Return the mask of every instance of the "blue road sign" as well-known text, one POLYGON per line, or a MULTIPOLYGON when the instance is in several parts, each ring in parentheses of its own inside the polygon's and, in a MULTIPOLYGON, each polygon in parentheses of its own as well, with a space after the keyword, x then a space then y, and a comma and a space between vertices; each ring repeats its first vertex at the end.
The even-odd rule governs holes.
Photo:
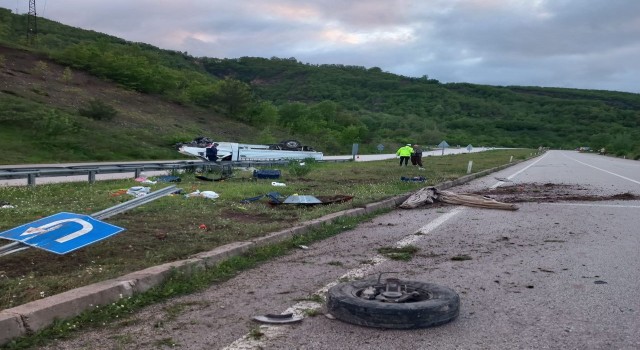
POLYGON ((62 255, 81 248, 121 232, 126 229, 103 222, 87 215, 78 214, 72 213, 62 212, 48 217, 31 222, 0 233, 0 237, 18 242, 54 253, 62 255))
POLYGON ((443 148, 448 148, 449 146, 449 144, 445 141, 444 140, 436 147, 440 148, 445 149, 443 148))

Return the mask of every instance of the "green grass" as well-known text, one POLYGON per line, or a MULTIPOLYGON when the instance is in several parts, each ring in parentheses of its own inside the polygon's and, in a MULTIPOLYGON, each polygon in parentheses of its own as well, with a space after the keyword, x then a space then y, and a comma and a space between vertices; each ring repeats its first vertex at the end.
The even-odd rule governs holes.
MULTIPOLYGON (((194 254, 237 241, 253 239, 275 231, 281 230, 330 213, 357 207, 465 175, 468 160, 474 160, 474 172, 507 163, 512 154, 516 160, 531 154, 531 150, 500 150, 482 153, 424 158, 426 170, 419 172, 412 168, 399 168, 394 160, 374 162, 321 163, 313 165, 313 169, 303 177, 291 176, 283 167, 283 177, 277 181, 286 183, 287 187, 271 187, 271 180, 252 181, 250 172, 236 171, 233 179, 220 182, 202 182, 190 174, 182 174, 183 180, 177 185, 186 192, 210 190, 220 194, 219 199, 186 198, 182 195, 168 196, 105 220, 110 223, 126 228, 124 232, 82 249, 60 256, 33 248, 3 257, 0 269, 0 309, 10 308, 24 303, 162 263, 187 258, 194 254), (241 199, 264 194, 275 190, 285 195, 334 195, 341 194, 354 196, 353 200, 346 203, 307 207, 283 205, 273 207, 267 204, 266 199, 246 204, 239 203, 241 199), (409 183, 400 181, 400 176, 427 176, 428 183, 409 183), (203 223, 207 229, 199 228, 203 223)), ((62 211, 84 214, 91 214, 131 199, 128 195, 113 196, 120 189, 126 189, 140 184, 131 180, 85 183, 40 185, 33 187, 0 187, 0 200, 8 202, 15 208, 0 210, 0 232, 62 211)), ((155 190, 167 185, 159 183, 151 186, 155 190)))
POLYGON ((411 245, 400 247, 401 248, 395 247, 383 247, 378 249, 378 252, 392 260, 407 261, 411 260, 415 254, 419 251, 419 248, 411 245))

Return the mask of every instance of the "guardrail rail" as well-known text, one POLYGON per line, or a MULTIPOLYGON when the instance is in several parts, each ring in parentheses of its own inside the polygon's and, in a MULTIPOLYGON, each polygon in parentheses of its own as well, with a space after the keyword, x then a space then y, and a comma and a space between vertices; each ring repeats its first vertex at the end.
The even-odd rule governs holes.
MULTIPOLYGON (((266 160, 244 161, 207 162, 203 161, 184 161, 137 163, 112 163, 103 165, 99 164, 78 165, 68 166, 46 166, 40 167, 36 166, 30 167, 0 168, 0 179, 27 179, 27 185, 35 187, 37 178, 56 177, 86 175, 89 183, 95 183, 97 174, 128 173, 134 173, 133 177, 137 178, 145 171, 158 171, 165 170, 171 172, 185 170, 190 170, 195 171, 199 168, 210 169, 221 168, 225 165, 230 165, 234 167, 270 167, 288 164, 289 160, 266 160)), ((339 162, 345 160, 328 160, 320 162, 339 162)))

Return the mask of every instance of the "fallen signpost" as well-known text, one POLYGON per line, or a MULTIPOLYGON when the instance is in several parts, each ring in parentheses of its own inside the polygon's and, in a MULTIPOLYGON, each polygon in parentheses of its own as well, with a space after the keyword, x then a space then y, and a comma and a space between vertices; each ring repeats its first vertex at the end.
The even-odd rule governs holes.
POLYGON ((0 238, 15 241, 0 248, 0 256, 4 256, 33 247, 62 255, 102 240, 121 232, 126 229, 105 222, 99 221, 176 192, 176 186, 172 185, 148 194, 89 215, 62 212, 14 228, 0 233, 0 238))

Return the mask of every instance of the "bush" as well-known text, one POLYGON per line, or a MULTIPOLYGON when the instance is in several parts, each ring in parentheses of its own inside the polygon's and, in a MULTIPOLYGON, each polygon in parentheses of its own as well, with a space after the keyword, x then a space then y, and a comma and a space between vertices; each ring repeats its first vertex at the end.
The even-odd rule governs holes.
POLYGON ((306 159, 302 161, 298 160, 291 160, 288 164, 288 171, 290 175, 299 177, 304 176, 308 174, 312 171, 312 165, 315 164, 315 159, 306 159))
POLYGON ((78 113, 82 116, 90 118, 96 120, 110 120, 114 118, 117 114, 117 110, 103 102, 97 99, 93 99, 87 103, 85 107, 79 108, 78 113))

